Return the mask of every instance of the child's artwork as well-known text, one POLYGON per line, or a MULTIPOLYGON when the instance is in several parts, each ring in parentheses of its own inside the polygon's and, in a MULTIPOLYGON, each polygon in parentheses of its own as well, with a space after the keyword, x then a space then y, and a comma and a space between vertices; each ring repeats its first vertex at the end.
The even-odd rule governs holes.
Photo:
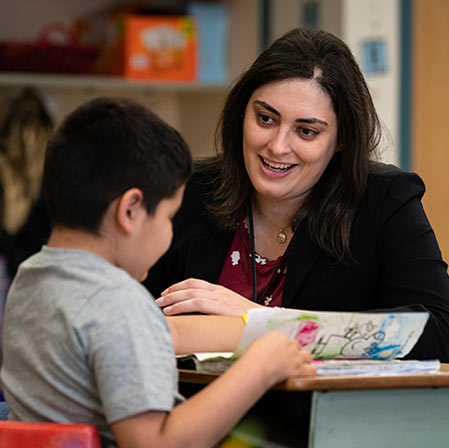
POLYGON ((280 331, 291 339, 296 339, 302 347, 310 351, 316 359, 355 359, 359 358, 384 359, 400 358, 409 353, 422 333, 428 317, 428 313, 422 312, 398 313, 362 313, 340 312, 312 312, 275 308, 273 309, 258 309, 250 310, 247 316, 247 324, 244 334, 235 354, 240 355, 253 340, 271 331, 280 331))

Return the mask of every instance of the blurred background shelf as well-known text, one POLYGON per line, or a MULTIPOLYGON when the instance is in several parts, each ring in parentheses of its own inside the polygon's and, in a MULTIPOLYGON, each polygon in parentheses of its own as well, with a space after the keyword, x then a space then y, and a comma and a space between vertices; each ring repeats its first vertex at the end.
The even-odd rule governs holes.
MULTIPOLYGON (((56 125, 70 112, 81 103, 97 96, 124 96, 137 100, 151 108, 165 120, 181 132, 196 158, 207 156, 214 153, 215 129, 227 90, 239 73, 251 63, 260 50, 261 16, 264 2, 260 0, 214 0, 203 4, 223 5, 227 12, 228 36, 226 40, 227 58, 227 73, 224 81, 218 84, 172 81, 163 82, 129 80, 123 77, 69 74, 17 72, 0 71, 0 101, 7 100, 25 87, 31 87, 37 90, 45 102, 56 125)), ((35 39, 39 32, 50 23, 72 24, 74 20, 105 8, 113 8, 118 6, 131 4, 131 0, 92 0, 88 2, 49 0, 43 0, 37 3, 26 0, 17 0, 0 5, 0 40, 26 41, 35 39)), ((165 7, 190 4, 188 0, 144 0, 149 5, 161 4, 165 7)))
POLYGON ((141 90, 146 89, 158 91, 197 93, 224 93, 228 86, 224 84, 213 84, 182 82, 163 82, 151 81, 129 80, 123 77, 103 76, 33 73, 5 72, 0 72, 0 86, 5 87, 22 87, 27 86, 39 88, 44 87, 75 89, 90 89, 141 90))
MULTIPOLYGON (((449 76, 449 61, 444 43, 448 40, 449 3, 438 0, 141 0, 150 5, 188 5, 193 2, 209 5, 223 5, 227 12, 227 37, 226 41, 227 71, 226 81, 221 85, 195 83, 130 81, 123 78, 71 75, 0 72, 0 101, 6 102, 22 88, 28 86, 35 88, 45 101, 55 125, 81 103, 98 95, 125 96, 138 100, 152 109, 182 133, 196 158, 214 154, 214 133, 226 93, 238 75, 247 68, 264 47, 287 30, 300 25, 322 28, 340 37, 350 46, 363 68, 367 68, 364 63, 365 49, 381 41, 385 49, 385 71, 377 73, 365 73, 385 131, 386 140, 382 146, 381 160, 419 173, 426 183, 427 189, 423 202, 430 220, 437 234, 445 259, 449 260, 449 234, 447 227, 449 216, 449 193, 447 173, 449 169, 447 119, 449 115, 449 92, 447 80, 449 76)), ((73 0, 41 0, 33 2, 27 0, 1 1, 0 8, 0 40, 26 41, 35 38, 47 24, 55 22, 69 24, 75 19, 105 8, 132 4, 132 0, 91 0, 84 2, 73 0)))

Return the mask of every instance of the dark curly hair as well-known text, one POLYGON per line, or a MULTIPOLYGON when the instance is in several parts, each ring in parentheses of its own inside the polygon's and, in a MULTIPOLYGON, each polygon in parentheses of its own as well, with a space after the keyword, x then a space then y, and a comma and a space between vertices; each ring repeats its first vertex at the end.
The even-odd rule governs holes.
POLYGON ((98 233, 104 214, 111 202, 132 187, 139 188, 143 193, 143 202, 148 212, 152 214, 161 200, 172 197, 178 188, 186 182, 192 172, 192 161, 189 148, 179 133, 147 108, 131 100, 122 98, 97 98, 84 104, 68 115, 51 139, 48 146, 45 159, 43 189, 52 226, 61 225, 70 228, 84 229, 93 233, 98 233))

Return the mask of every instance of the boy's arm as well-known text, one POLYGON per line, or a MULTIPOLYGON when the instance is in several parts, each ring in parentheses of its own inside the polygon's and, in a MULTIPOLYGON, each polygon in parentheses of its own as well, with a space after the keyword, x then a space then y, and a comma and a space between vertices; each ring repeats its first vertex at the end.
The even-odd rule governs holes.
POLYGON ((170 328, 172 334, 174 349, 177 355, 201 352, 233 352, 236 348, 243 334, 245 326, 242 316, 217 316, 185 315, 183 316, 176 316, 167 318, 170 328))
POLYGON ((206 387, 185 402, 175 407, 172 412, 147 412, 110 424, 120 448, 141 448, 149 446, 195 448, 212 446, 224 437, 240 419, 270 387, 286 378, 293 376, 315 374, 310 353, 300 349, 296 341, 289 340, 281 333, 273 332, 260 338, 251 344, 245 353, 228 370, 206 387))

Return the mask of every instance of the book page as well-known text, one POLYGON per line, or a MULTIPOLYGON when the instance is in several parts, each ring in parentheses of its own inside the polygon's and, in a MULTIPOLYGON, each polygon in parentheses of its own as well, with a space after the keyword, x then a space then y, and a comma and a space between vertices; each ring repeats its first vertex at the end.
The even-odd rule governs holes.
POLYGON ((278 308, 250 309, 247 318, 247 323, 243 337, 235 353, 236 357, 241 355, 252 341, 270 331, 280 331, 291 339, 297 340, 302 347, 310 351, 316 359, 386 359, 401 358, 409 353, 421 335, 428 318, 428 313, 424 312, 396 313, 362 313, 340 312, 318 312, 294 310, 278 308))

